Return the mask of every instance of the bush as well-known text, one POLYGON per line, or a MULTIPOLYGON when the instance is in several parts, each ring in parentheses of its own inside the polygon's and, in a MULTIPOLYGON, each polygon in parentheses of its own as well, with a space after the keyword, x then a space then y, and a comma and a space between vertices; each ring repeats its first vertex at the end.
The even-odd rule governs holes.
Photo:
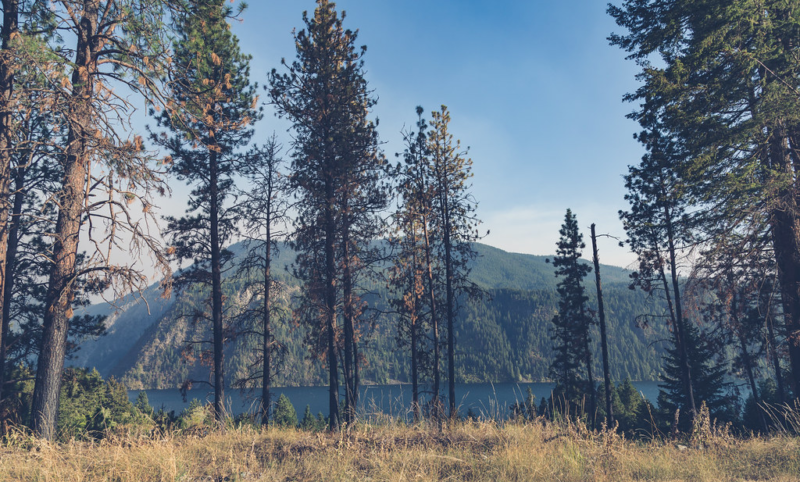
POLYGON ((154 411, 153 407, 149 403, 149 399, 145 390, 140 391, 134 404, 135 408, 141 413, 151 418, 153 417, 154 411))
POLYGON ((273 415, 273 421, 275 425, 285 428, 293 427, 297 427, 298 421, 296 411, 289 399, 283 394, 281 394, 276 404, 273 415))
POLYGON ((327 420, 321 412, 316 418, 312 413, 308 404, 305 409, 304 415, 302 420, 300 424, 300 428, 304 430, 313 431, 320 431, 324 430, 327 426, 327 420))
POLYGON ((64 439, 89 437, 100 438, 105 430, 124 425, 152 424, 148 416, 143 416, 129 400, 126 388, 112 377, 105 382, 96 370, 89 371, 82 368, 68 368, 64 372, 60 396, 57 429, 60 438, 64 439))
POLYGON ((213 425, 213 415, 211 410, 196 399, 192 399, 189 404, 189 406, 182 411, 178 419, 177 425, 182 429, 190 429, 205 426, 209 426, 213 425))

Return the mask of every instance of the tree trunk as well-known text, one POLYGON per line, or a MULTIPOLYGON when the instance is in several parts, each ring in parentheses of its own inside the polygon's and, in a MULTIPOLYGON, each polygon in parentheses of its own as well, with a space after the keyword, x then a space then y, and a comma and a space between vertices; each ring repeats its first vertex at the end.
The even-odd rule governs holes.
MULTIPOLYGON (((781 205, 772 212, 773 244, 781 289, 788 349, 791 367, 790 386, 796 397, 800 386, 800 220, 798 220, 798 207, 794 189, 786 189, 780 195, 781 205)), ((770 147, 770 163, 785 176, 794 176, 783 127, 771 130, 770 147)))
POLYGON ((225 409, 224 384, 224 334, 222 308, 221 253, 219 225, 219 213, 218 158, 217 151, 209 148, 209 165, 210 177, 209 181, 210 211, 210 230, 212 289, 212 312, 214 363, 214 403, 215 421, 223 422, 225 409))
POLYGON ((776 339, 774 327, 774 317, 772 316, 772 308, 769 306, 765 319, 767 328, 770 358, 772 359, 775 376, 778 392, 778 403, 786 403, 786 397, 781 370, 779 357, 777 352, 776 339))
POLYGON ((451 215, 448 194, 448 187, 445 173, 445 179, 440 188, 442 192, 442 196, 441 215, 444 221, 443 238, 443 242, 445 250, 445 261, 446 309, 448 336, 447 340, 448 358, 448 391, 449 417, 453 419, 457 418, 455 394, 455 363, 454 356, 455 344, 454 321, 454 306, 453 269, 451 229, 451 215))
POLYGON ((603 364, 605 399, 607 421, 608 427, 613 426, 614 422, 611 387, 607 339, 606 322, 604 310, 604 302, 602 290, 599 259, 596 239, 595 224, 591 224, 591 236, 593 251, 593 257, 595 272, 599 318, 603 364))
POLYGON ((424 215, 422 221, 425 251, 429 289, 429 296, 431 308, 431 321, 432 327, 434 355, 433 368, 434 383, 432 401, 432 415, 435 420, 440 420, 440 415, 439 411, 440 405, 440 374, 439 370, 440 360, 439 331, 438 319, 436 309, 435 287, 431 257, 431 244, 428 229, 428 221, 424 215))
POLYGON ((343 245, 343 264, 342 269, 343 283, 343 303, 344 333, 345 337, 344 344, 345 405, 345 422, 349 424, 353 423, 355 416, 355 382, 353 349, 354 341, 352 282, 352 274, 350 268, 349 227, 349 223, 345 214, 343 221, 342 241, 343 245))
POLYGON ((32 403, 32 423, 34 432, 41 438, 52 440, 55 435, 58 402, 66 345, 69 320, 72 314, 71 306, 74 298, 74 279, 76 268, 76 260, 87 177, 86 139, 91 135, 88 131, 93 124, 91 113, 91 104, 94 91, 92 74, 96 68, 97 39, 95 35, 97 28, 99 0, 85 0, 83 13, 78 28, 75 66, 72 73, 72 87, 67 149, 62 191, 59 197, 59 208, 53 246, 53 264, 50 274, 45 304, 42 345, 37 365, 37 371, 32 403))
MULTIPOLYGON (((11 168, 12 153, 14 148, 11 118, 13 109, 12 102, 14 83, 14 60, 10 54, 12 37, 18 33, 18 6, 19 0, 3 0, 3 25, 1 34, 2 38, 2 55, 0 55, 0 293, 6 294, 6 286, 11 281, 7 277, 7 258, 10 241, 9 228, 9 210, 8 201, 10 196, 11 168)), ((0 402, 3 398, 3 386, 5 382, 5 358, 8 330, 7 317, 4 315, 2 326, 0 330, 0 402)), ((5 306, 7 297, 3 295, 0 299, 0 312, 5 314, 7 310, 5 306)))
POLYGON ((681 301, 680 287, 677 272, 676 250, 672 220, 672 216, 666 203, 664 206, 664 218, 667 226, 668 246, 673 292, 675 304, 676 326, 676 338, 679 342, 679 352, 683 373, 685 391, 691 412, 692 419, 697 415, 697 411, 694 396, 691 368, 689 363, 685 340, 685 327, 681 301))
POLYGON ((268 427, 269 423, 271 398, 270 390, 271 382, 271 312, 271 246, 271 204, 272 194, 271 183, 267 194, 270 204, 270 208, 268 208, 266 224, 266 235, 264 277, 264 287, 263 342, 262 395, 262 426, 268 427))
POLYGON ((415 422, 419 422, 420 418, 419 393, 418 380, 419 376, 418 371, 418 358, 417 333, 418 329, 417 325, 418 315, 417 292, 417 251, 416 228, 412 220, 412 263, 409 275, 410 277, 410 291, 412 299, 410 322, 411 354, 412 395, 412 409, 415 422))
POLYGON ((325 187, 326 195, 325 220, 325 249, 326 265, 325 280, 326 326, 328 341, 329 387, 329 405, 330 431, 338 431, 340 423, 339 414, 338 361, 337 363, 335 336, 336 279, 335 256, 335 239, 336 229, 334 215, 335 192, 331 173, 326 175, 325 187))
POLYGON ((589 327, 587 325, 584 340, 584 345, 586 356, 586 361, 585 359, 588 380, 590 401, 589 412, 589 422, 594 430, 596 427, 596 411, 597 407, 596 396, 596 389, 593 377, 592 360, 590 345, 589 327))
POLYGON ((747 343, 738 322, 738 317, 735 317, 734 321, 737 326, 737 333, 743 361, 747 375, 752 394, 763 430, 767 431, 768 429, 767 423, 762 409, 761 408, 760 403, 761 403, 753 370, 753 362, 747 347, 747 343))
POLYGON ((8 240, 7 261, 6 272, 8 276, 8 280, 3 286, 2 323, 2 342, 0 342, 0 403, 3 399, 5 391, 5 374, 8 343, 6 336, 9 332, 11 313, 11 301, 14 292, 17 261, 17 254, 19 242, 19 234, 21 219, 21 215, 24 199, 25 178, 26 168, 18 168, 15 177, 15 186, 13 207, 10 219, 10 230, 8 240))

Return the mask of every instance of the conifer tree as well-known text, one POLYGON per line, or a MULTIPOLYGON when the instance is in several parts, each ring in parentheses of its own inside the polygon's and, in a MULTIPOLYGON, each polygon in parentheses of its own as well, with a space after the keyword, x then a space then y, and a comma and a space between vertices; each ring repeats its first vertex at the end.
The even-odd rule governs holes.
POLYGON ((694 402, 692 371, 687 345, 683 344, 683 335, 689 322, 685 318, 682 288, 678 275, 680 255, 694 243, 691 226, 685 215, 685 210, 688 200, 685 194, 686 186, 674 168, 674 160, 683 155, 674 139, 664 138, 657 124, 642 132, 636 137, 649 149, 638 166, 629 166, 629 172, 625 177, 627 193, 624 197, 630 203, 630 210, 619 213, 628 237, 628 244, 639 259, 639 269, 632 274, 633 281, 632 286, 638 286, 650 294, 662 288, 668 306, 670 326, 673 334, 674 344, 681 361, 684 395, 692 414, 696 413, 697 406, 694 402), (670 274, 669 282, 666 275, 667 270, 670 274))
MULTIPOLYGON (((166 232, 171 244, 171 255, 178 261, 190 260, 194 263, 178 275, 175 282, 178 288, 201 284, 210 289, 209 309, 213 340, 191 340, 197 344, 210 344, 213 355, 214 412, 218 421, 224 417, 224 368, 223 349, 227 334, 221 277, 232 254, 224 248, 235 232, 236 212, 226 204, 232 194, 238 149, 246 145, 252 135, 251 125, 261 116, 256 108, 255 87, 249 83, 249 56, 240 52, 237 38, 232 34, 227 19, 235 13, 225 0, 198 0, 187 10, 178 15, 173 68, 175 73, 170 86, 171 101, 182 106, 180 111, 165 110, 157 116, 158 124, 172 133, 152 134, 151 138, 167 149, 172 157, 170 172, 179 179, 193 186, 186 217, 168 217, 166 232)), ((240 4, 237 14, 242 12, 244 5, 240 4)))
POLYGON ((439 393, 439 355, 438 320, 436 316, 436 288, 434 283, 431 242, 433 226, 431 222, 433 216, 432 195, 427 149, 426 122, 423 118, 423 107, 417 107, 416 131, 402 132, 406 146, 402 155, 403 163, 398 165, 396 174, 400 199, 395 218, 397 236, 394 240, 396 247, 389 279, 390 287, 394 289, 397 297, 389 301, 399 314, 398 341, 400 346, 408 345, 410 349, 412 396, 412 405, 415 421, 421 418, 420 393, 420 383, 425 373, 436 367, 433 374, 434 383, 432 400, 434 407, 438 407, 439 393), (436 347, 435 351, 427 341, 429 329, 432 342, 436 347))
POLYGON ((442 105, 441 110, 432 112, 430 131, 427 137, 427 148, 433 204, 432 222, 439 237, 438 255, 444 268, 445 286, 445 297, 444 314, 447 324, 448 389, 449 415, 452 419, 457 416, 455 394, 455 319, 457 315, 460 294, 466 294, 469 299, 482 296, 476 285, 469 280, 470 263, 478 255, 471 244, 479 239, 477 226, 480 222, 475 215, 477 203, 470 193, 468 181, 472 174, 472 160, 466 157, 467 151, 462 151, 460 142, 449 131, 450 114, 446 106, 442 105))
POLYGON ((115 296, 132 291, 142 291, 149 279, 137 267, 132 260, 147 252, 155 258, 157 270, 169 280, 171 276, 159 242, 150 232, 150 222, 154 222, 151 194, 167 190, 154 163, 156 156, 145 149, 141 138, 124 131, 134 107, 131 99, 135 96, 168 108, 160 85, 170 59, 165 36, 165 13, 173 5, 171 0, 61 0, 51 3, 53 20, 59 32, 66 32, 76 48, 44 48, 44 57, 58 68, 48 69, 47 80, 52 99, 47 106, 59 115, 67 126, 67 138, 62 159, 62 177, 55 200, 58 211, 53 237, 43 322, 43 330, 32 403, 32 426, 37 435, 50 440, 55 435, 56 414, 69 325, 79 279, 87 279, 90 284, 113 287, 115 296), (81 266, 78 251, 80 237, 84 237, 92 248, 81 266), (132 261, 126 264, 115 263, 111 254, 119 249, 124 250, 132 261), (121 96, 114 88, 124 88, 134 96, 121 96), (102 169, 91 169, 96 162, 102 169))
POLYGON ((273 271, 273 261, 279 252, 278 242, 286 238, 288 221, 287 212, 290 204, 287 179, 281 171, 283 161, 280 156, 281 148, 274 134, 264 145, 251 149, 239 165, 239 170, 249 182, 249 189, 241 194, 240 210, 246 239, 247 253, 237 272, 248 282, 241 290, 245 296, 249 296, 245 303, 252 306, 239 316, 244 324, 243 331, 258 338, 260 355, 256 357, 252 372, 245 378, 237 381, 237 385, 244 387, 261 383, 261 421, 264 426, 269 425, 271 398, 270 390, 276 367, 276 357, 281 354, 280 343, 274 336, 277 308, 273 299, 281 292, 281 284, 275 277, 273 271))
POLYGON ((668 138, 674 139, 687 154, 673 160, 695 203, 692 213, 697 220, 696 229, 709 244, 722 238, 725 230, 753 233, 769 231, 777 268, 786 327, 793 388, 800 386, 800 225, 798 202, 797 152, 800 129, 799 60, 800 31, 797 27, 797 7, 794 2, 772 1, 761 2, 709 0, 699 5, 694 2, 643 0, 626 0, 621 6, 609 6, 609 12, 627 33, 610 36, 611 42, 626 50, 641 67, 642 86, 626 98, 641 105, 631 116, 646 127, 658 122, 668 138))
POLYGON ((357 32, 343 28, 344 11, 340 17, 331 1, 319 0, 313 16, 303 15, 305 29, 295 34, 297 60, 285 66, 289 72, 280 75, 273 69, 270 79, 270 95, 280 115, 292 121, 294 133, 291 183, 298 196, 295 234, 292 243, 298 254, 293 273, 304 283, 301 305, 296 315, 311 325, 310 341, 318 354, 324 354, 329 370, 329 413, 331 430, 339 429, 339 350, 343 351, 346 405, 345 414, 349 421, 353 417, 358 391, 358 330, 356 322, 364 310, 358 295, 359 277, 368 274, 369 268, 377 259, 370 245, 383 229, 379 213, 387 204, 388 195, 381 180, 385 162, 378 148, 376 125, 367 118, 375 102, 364 78, 363 61, 366 47, 356 48, 357 32))
POLYGON ((591 271, 591 267, 580 260, 585 245, 582 235, 579 231, 576 217, 568 208, 560 232, 560 237, 553 262, 556 276, 560 278, 557 289, 559 295, 558 312, 552 319, 553 327, 551 338, 554 342, 554 357, 550 367, 552 377, 563 391, 566 403, 573 403, 581 395, 589 395, 591 404, 589 413, 593 416, 596 407, 595 398, 595 390, 591 366, 590 333, 591 318, 587 312, 586 304, 588 300, 582 281, 591 271), (587 386, 582 384, 581 368, 585 368, 587 386))
MULTIPOLYGON (((17 244, 18 220, 24 197, 21 181, 25 176, 20 174, 19 160, 32 150, 31 145, 40 145, 33 139, 40 140, 39 136, 49 136, 48 128, 55 126, 42 123, 45 110, 39 108, 37 100, 44 96, 33 92, 46 91, 46 86, 32 75, 35 60, 41 60, 42 52, 49 51, 44 46, 54 27, 50 11, 43 0, 4 0, 2 4, 3 22, 0 32, 0 144, 0 294, 0 312, 4 313, 4 323, 0 332, 0 401, 5 383, 6 351, 11 342, 7 338, 15 336, 9 329, 8 320, 12 308, 9 304, 14 287, 14 269, 17 244)), ((43 63, 37 66, 46 71, 49 67, 43 63)), ((42 142, 50 147, 50 143, 42 142)), ((41 156, 33 156, 38 160, 41 156)))
MULTIPOLYGON (((693 394, 697 405, 706 404, 712 417, 725 421, 732 421, 735 416, 731 411, 732 401, 729 394, 728 385, 725 381, 726 370, 724 365, 718 363, 715 359, 717 352, 714 347, 696 326, 689 324, 685 327, 684 340, 689 357, 689 362, 692 367, 695 390, 693 394)), ((674 347, 668 347, 664 359, 664 371, 657 404, 664 421, 672 421, 674 414, 679 410, 679 428, 684 431, 690 429, 694 416, 691 412, 691 404, 683 387, 681 361, 678 349, 674 347)))

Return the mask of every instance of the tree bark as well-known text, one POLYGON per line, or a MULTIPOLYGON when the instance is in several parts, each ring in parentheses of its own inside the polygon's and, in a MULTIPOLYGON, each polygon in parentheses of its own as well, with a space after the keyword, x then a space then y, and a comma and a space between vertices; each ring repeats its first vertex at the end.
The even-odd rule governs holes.
POLYGON ((786 403, 786 397, 782 373, 781 374, 780 360, 777 352, 776 339, 772 314, 771 307, 769 307, 765 319, 768 337, 770 358, 772 359, 775 376, 778 392, 778 403, 786 403))
POLYGON ((224 382, 224 331, 222 315, 222 307, 221 254, 219 224, 219 213, 218 158, 216 149, 209 149, 209 162, 210 230, 212 289, 212 312, 214 363, 214 403, 215 421, 223 422, 225 409, 224 382))
POLYGON ((436 308, 435 287, 431 257, 431 245, 427 220, 424 215, 422 221, 425 251, 429 289, 429 297, 431 308, 431 319, 434 351, 433 370, 434 381, 432 401, 432 417, 437 420, 441 418, 439 412, 440 406, 440 374, 439 370, 440 360, 439 331, 439 326, 436 308))
POLYGON ((672 215, 666 203, 663 207, 667 231, 668 250, 674 299, 675 303, 676 329, 676 339, 680 342, 678 347, 683 373, 685 394, 689 403, 692 419, 697 415, 691 372, 685 340, 686 333, 682 308, 680 288, 677 272, 677 256, 674 235, 674 229, 672 221, 672 215))
POLYGON ((269 423, 271 403, 271 396, 270 392, 271 384, 271 311, 271 249, 272 245, 271 234, 272 202, 272 178, 268 187, 267 197, 269 204, 266 215, 266 235, 264 275, 264 289, 263 340, 262 397, 261 395, 262 413, 262 426, 267 427, 269 423))
POLYGON ((339 402, 338 365, 336 353, 335 333, 336 323, 335 319, 336 295, 335 240, 336 228, 333 210, 335 201, 335 192, 331 173, 326 173, 325 187, 326 199, 326 204, 324 212, 325 220, 325 251, 326 263, 325 282, 326 326, 328 342, 329 388, 329 405, 330 431, 337 431, 340 425, 339 416, 339 402))
POLYGON ((446 173, 443 174, 444 182, 439 187, 442 192, 442 197, 441 214, 444 226, 443 233, 443 242, 445 250, 445 272, 446 278, 445 282, 446 292, 446 309, 448 336, 447 340, 448 372, 448 391, 449 417, 453 419, 457 418, 455 394, 455 366, 454 353, 455 345, 454 322, 454 296, 453 279, 451 225, 451 216, 449 199, 448 194, 448 183, 446 177, 446 173))
POLYGON ((344 342, 345 407, 345 423, 352 424, 355 418, 355 377, 353 349, 354 345, 354 339, 352 281, 352 275, 350 267, 349 228, 349 223, 345 214, 343 221, 342 239, 343 247, 343 264, 342 268, 343 284, 343 294, 344 342))
POLYGON ((96 55, 99 47, 96 35, 98 18, 99 0, 85 0, 81 19, 77 27, 77 39, 76 58, 72 76, 72 92, 70 97, 68 139, 62 192, 59 197, 59 208, 53 246, 53 265, 50 273, 45 305, 42 345, 37 365, 37 371, 32 403, 32 429, 40 437, 51 441, 55 435, 58 402, 66 345, 69 320, 72 314, 71 306, 74 298, 74 279, 76 272, 76 261, 87 178, 87 167, 86 140, 91 134, 87 131, 92 127, 91 104, 94 91, 92 74, 96 69, 96 55))
POLYGON ((734 326, 740 346, 743 364, 746 372, 753 397, 762 427, 765 431, 768 429, 765 417, 760 405, 760 398, 758 393, 758 389, 753 371, 753 362, 747 347, 747 341, 744 336, 742 327, 739 316, 737 298, 735 291, 732 298, 731 314, 734 326))
POLYGON ((412 301, 410 322, 411 356, 412 394, 412 409, 415 422, 419 422, 420 418, 419 393, 418 380, 419 380, 418 367, 418 347, 417 334, 418 328, 417 324, 418 318, 417 289, 417 250, 416 227, 414 221, 412 221, 412 262, 409 273, 410 281, 410 292, 412 297, 412 301))
MULTIPOLYGON (((7 259, 10 240, 9 229, 9 206, 11 174, 11 162, 14 146, 11 119, 13 109, 12 100, 14 85, 14 60, 10 53, 13 36, 18 34, 19 0, 3 0, 3 13, 2 40, 0 60, 0 293, 6 293, 6 286, 10 281, 7 276, 7 259)), ((8 332, 8 326, 5 315, 0 332, 0 402, 3 398, 3 386, 5 382, 5 357, 8 332)), ((0 297, 0 312, 5 313, 6 296, 0 297)))
POLYGON ((26 169, 18 168, 15 178, 14 200, 10 220, 10 227, 8 243, 6 272, 8 276, 7 282, 3 286, 2 323, 2 342, 0 342, 0 401, 4 399, 5 389, 5 373, 8 344, 6 336, 9 332, 11 313, 11 303, 15 286, 15 277, 17 262, 17 255, 19 243, 19 234, 21 219, 21 215, 24 199, 25 177, 26 169))
MULTIPOLYGON (((800 387, 800 223, 795 188, 790 188, 780 193, 780 205, 772 212, 773 244, 781 289, 784 312, 786 336, 791 367, 790 385, 793 394, 797 394, 800 387)), ((770 147, 770 161, 774 168, 787 177, 794 176, 784 130, 780 127, 771 130, 770 147)))

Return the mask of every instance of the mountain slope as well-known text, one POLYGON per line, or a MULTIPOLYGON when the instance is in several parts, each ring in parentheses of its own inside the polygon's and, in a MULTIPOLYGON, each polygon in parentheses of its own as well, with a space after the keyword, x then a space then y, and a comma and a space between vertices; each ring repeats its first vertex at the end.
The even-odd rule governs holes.
MULTIPOLYGON (((457 380, 467 382, 538 381, 547 380, 551 353, 549 334, 550 322, 557 305, 556 282, 552 266, 545 262, 546 257, 511 253, 477 243, 478 258, 473 264, 472 279, 487 291, 491 299, 465 304, 457 321, 457 380)), ((188 362, 181 352, 187 341, 209 338, 207 323, 193 321, 189 315, 201 304, 205 296, 200 290, 189 290, 169 300, 151 301, 151 314, 147 315, 143 304, 128 303, 118 312, 110 312, 109 334, 96 340, 85 341, 72 364, 96 368, 105 376, 112 375, 122 380, 131 388, 166 388, 179 386, 187 378, 208 379, 208 367, 188 362)), ((613 379, 653 380, 660 372, 660 345, 652 342, 665 337, 663 332, 645 333, 634 324, 640 314, 661 312, 662 308, 644 295, 627 289, 628 272, 620 268, 602 265, 608 319, 612 373, 613 379)), ((409 365, 405 350, 397 348, 395 322, 391 316, 381 314, 374 330, 363 338, 366 363, 361 376, 366 382, 408 381, 409 365)), ((276 337, 286 348, 280 375, 276 381, 277 385, 302 385, 325 384, 324 368, 315 360, 310 360, 304 342, 306 334, 304 327, 285 321, 276 325, 276 337)), ((228 346, 225 355, 228 381, 244 374, 252 361, 255 344, 253 340, 239 339, 228 346)), ((291 250, 283 248, 275 266, 288 288, 282 303, 288 307, 292 293, 300 288, 284 268, 295 258, 291 250)), ((230 278, 225 282, 225 295, 232 307, 237 303, 240 286, 237 280, 230 278)), ((595 306, 593 278, 586 283, 591 308, 595 306)), ((89 307, 96 314, 112 310, 107 304, 89 307)), ((599 373, 599 348, 595 346, 595 371, 599 373)), ((238 257, 244 251, 240 244, 231 248, 238 257)), ((156 295, 155 285, 147 294, 156 295)))

